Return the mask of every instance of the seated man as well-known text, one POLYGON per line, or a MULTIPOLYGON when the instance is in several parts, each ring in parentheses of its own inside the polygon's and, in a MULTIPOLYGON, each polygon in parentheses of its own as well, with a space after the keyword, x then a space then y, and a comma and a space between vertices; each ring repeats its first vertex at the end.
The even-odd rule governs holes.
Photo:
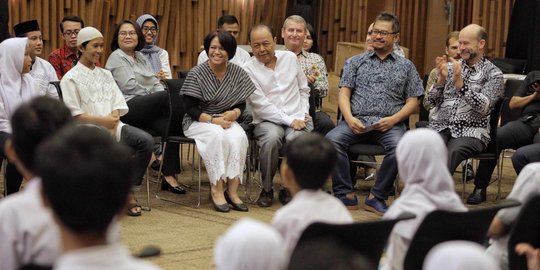
MULTIPOLYGON (((278 167, 278 159, 279 151, 284 143, 305 132, 310 132, 313 128, 313 123, 308 113, 309 109, 309 95, 310 89, 307 84, 307 79, 300 67, 294 53, 287 51, 275 51, 276 40, 271 28, 265 25, 256 25, 250 32, 249 37, 254 57, 243 66, 257 88, 247 101, 251 107, 253 115, 253 123, 255 124, 254 135, 260 149, 260 159, 262 175, 263 187, 257 203, 261 207, 270 207, 273 199, 273 179, 278 167)), ((287 201, 284 190, 280 194, 282 203, 287 201)))
POLYGON ((540 141, 538 140, 538 136, 536 136, 533 144, 528 145, 518 148, 511 158, 512 162, 515 172, 519 175, 521 171, 527 164, 535 162, 540 162, 540 141))
POLYGON ((80 17, 76 16, 65 16, 59 25, 61 31, 60 32, 64 41, 64 46, 60 48, 53 50, 50 54, 48 58, 49 63, 53 66, 56 71, 58 79, 62 79, 63 75, 69 71, 76 64, 79 59, 77 45, 77 37, 79 32, 84 26, 84 22, 80 17))
MULTIPOLYGON (((515 171, 520 171, 528 162, 521 162, 525 156, 535 157, 534 151, 530 154, 526 153, 532 150, 528 150, 525 146, 540 142, 540 134, 537 132, 540 127, 540 85, 533 83, 540 78, 540 71, 532 71, 527 76, 519 88, 509 102, 509 109, 521 109, 522 118, 509 122, 505 125, 497 129, 497 142, 499 151, 510 148, 520 150, 513 156, 512 160, 524 164, 514 166, 515 171)), ((468 197, 467 204, 478 204, 486 200, 486 190, 490 182, 493 171, 497 164, 497 160, 481 160, 479 164, 475 181, 475 191, 468 197)), ((540 162, 540 155, 538 159, 540 162)), ((536 146, 532 146, 532 149, 536 146)))
POLYGON ((277 211, 272 221, 272 226, 276 228, 284 238, 287 252, 290 257, 299 238, 306 227, 315 222, 340 223, 351 223, 353 219, 348 211, 338 199, 321 190, 335 166, 336 156, 336 151, 332 144, 320 134, 314 133, 301 135, 289 142, 285 149, 285 158, 281 165, 281 176, 285 185, 293 195, 291 202, 277 211))
POLYGON ((24 177, 28 181, 23 191, 14 194, 0 200, 0 260, 2 269, 17 269, 24 265, 30 264, 48 266, 52 265, 61 252, 60 234, 57 227, 52 225, 53 219, 50 211, 44 206, 40 196, 41 181, 35 173, 35 153, 39 144, 64 126, 72 122, 72 118, 68 109, 60 101, 45 97, 38 97, 29 103, 23 104, 14 112, 12 119, 12 136, 6 143, 6 155, 13 162, 24 177))
POLYGON ((28 51, 32 61, 32 67, 29 73, 36 83, 37 89, 40 95, 46 95, 50 97, 58 99, 59 97, 57 90, 50 82, 59 80, 52 65, 44 59, 40 58, 43 48, 43 38, 37 20, 31 20, 29 21, 22 22, 14 26, 14 32, 17 37, 27 37, 29 46, 28 51))
POLYGON ((55 223, 60 227, 63 252, 56 262, 54 269, 161 269, 153 265, 135 258, 131 255, 128 249, 118 242, 111 244, 107 242, 107 229, 124 211, 134 175, 129 149, 113 140, 107 132, 94 126, 69 126, 45 142, 39 148, 36 159, 36 170, 42 179, 42 187, 43 201, 52 210, 55 223))
MULTIPOLYGON (((445 55, 436 58, 437 69, 439 74, 436 82, 429 90, 427 96, 427 105, 433 108, 432 119, 427 127, 437 130, 445 141, 448 149, 448 169, 452 175, 458 165, 464 160, 483 151, 486 147, 490 140, 490 133, 489 121, 490 115, 496 103, 503 95, 504 90, 502 72, 488 60, 484 56, 484 51, 486 44, 487 34, 484 28, 474 23, 463 28, 459 34, 459 40, 460 60, 456 60, 445 55)), ((482 189, 478 189, 473 193, 480 193, 482 189)))
POLYGON ((358 209, 358 202, 351 179, 349 158, 347 152, 350 145, 362 142, 378 143, 385 148, 385 157, 383 161, 375 183, 368 197, 366 197, 364 209, 383 215, 387 209, 385 201, 391 191, 397 175, 397 165, 395 155, 395 147, 407 129, 403 122, 415 111, 418 105, 418 97, 423 94, 422 85, 414 64, 406 58, 396 55, 393 51, 393 45, 400 30, 399 19, 394 15, 383 11, 375 20, 372 32, 372 45, 375 50, 352 57, 346 61, 342 78, 340 83, 339 106, 345 121, 341 121, 326 137, 332 141, 336 147, 338 154, 338 161, 332 177, 334 195, 340 199, 349 209, 358 209))

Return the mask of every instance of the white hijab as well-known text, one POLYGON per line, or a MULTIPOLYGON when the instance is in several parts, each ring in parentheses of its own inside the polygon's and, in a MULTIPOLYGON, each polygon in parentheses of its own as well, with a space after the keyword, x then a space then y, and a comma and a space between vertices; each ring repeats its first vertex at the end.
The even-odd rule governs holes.
POLYGON ((519 201, 522 203, 520 206, 503 209, 498 212, 498 215, 502 220, 504 224, 509 225, 513 224, 522 208, 532 197, 540 193, 540 162, 536 163, 531 163, 524 167, 518 176, 512 190, 506 199, 514 199, 519 201))
POLYGON ((282 270, 286 268, 287 262, 287 256, 285 250, 284 240, 276 230, 270 226, 254 219, 244 218, 238 221, 229 228, 216 242, 214 249, 214 261, 217 270, 249 270, 253 269, 264 270, 282 270))
POLYGON ((497 270, 499 268, 493 259, 485 253, 485 249, 477 243, 459 240, 460 241, 450 241, 441 243, 432 248, 427 255, 423 266, 423 270, 497 270))
POLYGON ((0 130, 11 133, 11 126, 9 120, 14 112, 20 104, 29 100, 38 94, 34 81, 29 73, 22 74, 25 50, 27 46, 27 38, 11 38, 3 41, 0 45, 0 95, 2 108, 0 108, 0 130))
POLYGON ((397 218, 401 214, 405 212, 410 212, 416 215, 415 219, 397 223, 392 232, 411 240, 419 225, 427 214, 435 210, 467 211, 467 209, 463 204, 455 192, 453 179, 450 174, 447 168, 447 149, 442 139, 438 133, 425 127, 407 132, 400 141, 396 149, 396 154, 399 173, 405 184, 405 188, 400 196, 390 207, 384 216, 385 219, 397 218))

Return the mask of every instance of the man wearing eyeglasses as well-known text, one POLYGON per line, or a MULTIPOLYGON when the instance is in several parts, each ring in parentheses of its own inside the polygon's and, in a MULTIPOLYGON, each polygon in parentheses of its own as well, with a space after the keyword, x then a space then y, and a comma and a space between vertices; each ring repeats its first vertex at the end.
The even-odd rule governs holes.
MULTIPOLYGON (((438 79, 428 92, 427 97, 428 104, 435 109, 428 127, 438 131, 447 145, 448 151, 448 169, 452 175, 458 165, 464 160, 483 151, 487 146, 490 140, 490 115, 497 101, 503 97, 504 89, 502 71, 483 56, 486 48, 487 33, 484 28, 476 24, 470 24, 462 29, 458 35, 460 60, 456 60, 445 55, 437 57, 435 61, 438 72, 438 79)), ((486 187, 476 187, 472 195, 468 198, 468 203, 478 203, 485 200, 486 192, 486 187)))
POLYGON ((350 165, 347 151, 350 145, 362 142, 378 143, 385 148, 385 156, 375 183, 364 203, 364 209, 382 216, 387 210, 386 202, 397 175, 397 165, 395 151, 398 142, 407 129, 404 122, 418 107, 418 97, 424 94, 420 78, 413 63, 407 59, 395 53, 393 49, 395 43, 399 37, 400 26, 398 18, 392 14, 384 12, 376 17, 371 35, 373 50, 353 57, 346 61, 340 83, 339 105, 344 121, 326 135, 334 144, 338 152, 338 160, 332 176, 334 194, 349 209, 358 209, 358 200, 355 194, 350 173, 350 165))
MULTIPOLYGON (((236 17, 232 15, 224 15, 219 18, 217 22, 218 28, 225 31, 229 33, 237 40, 240 33, 240 28, 239 23, 236 17)), ((245 63, 250 60, 251 57, 249 53, 243 49, 237 46, 236 52, 234 56, 230 61, 231 62, 241 66, 245 63)), ((208 54, 203 50, 199 55, 198 59, 197 64, 200 64, 208 60, 208 54)))
POLYGON ((56 71, 59 80, 61 80, 64 74, 68 72, 78 61, 77 46, 77 37, 79 32, 84 26, 84 22, 80 17, 76 16, 65 16, 59 25, 64 41, 64 46, 53 51, 51 53, 48 58, 49 64, 50 62, 56 71))

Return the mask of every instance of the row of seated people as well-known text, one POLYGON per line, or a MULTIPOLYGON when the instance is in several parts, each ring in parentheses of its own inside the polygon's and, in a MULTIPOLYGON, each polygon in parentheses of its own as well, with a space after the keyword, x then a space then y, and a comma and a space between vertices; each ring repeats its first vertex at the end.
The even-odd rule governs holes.
MULTIPOLYGON (((38 97, 18 107, 12 116, 13 134, 7 146, 7 155, 30 181, 24 191, 8 197, 0 202, 0 255, 4 269, 15 269, 28 264, 47 266, 54 265, 55 269, 158 269, 160 268, 132 258, 119 240, 119 219, 123 214, 135 176, 129 148, 115 140, 106 130, 93 126, 75 125, 69 109, 59 101, 45 97, 38 97)), ((281 170, 283 181, 293 195, 293 201, 277 211, 270 226, 254 221, 240 221, 215 242, 214 261, 215 269, 286 269, 302 233, 311 223, 320 222, 344 224, 353 222, 351 215, 341 201, 321 189, 335 167, 338 151, 329 140, 316 133, 307 133, 296 137, 286 145, 281 170)), ((448 170, 440 170, 447 162, 447 149, 441 136, 431 129, 417 129, 406 133, 397 145, 396 154, 399 170, 405 184, 402 195, 390 207, 382 219, 393 219, 404 213, 413 213, 415 218, 398 222, 390 233, 383 269, 402 269, 404 256, 418 227, 429 213, 436 210, 468 211, 455 193, 453 180, 448 170)), ((476 246, 471 250, 475 260, 438 255, 437 248, 426 258, 424 269, 463 269, 465 262, 470 269, 507 269, 507 238, 520 210, 520 206, 499 211, 493 220, 488 233, 494 240, 486 252, 483 247, 476 246)), ((525 205, 531 197, 540 193, 539 177, 540 164, 536 163, 525 166, 509 196, 525 205)), ((351 260, 348 254, 338 254, 330 261, 349 269, 375 269, 370 262, 351 260)), ((289 269, 302 269, 313 260, 327 258, 330 253, 314 258, 303 256, 289 265, 289 269)), ((527 245, 518 247, 519 252, 534 253, 527 245)), ((465 246, 448 243, 450 252, 465 246)), ((334 249, 326 243, 317 249, 334 249)))

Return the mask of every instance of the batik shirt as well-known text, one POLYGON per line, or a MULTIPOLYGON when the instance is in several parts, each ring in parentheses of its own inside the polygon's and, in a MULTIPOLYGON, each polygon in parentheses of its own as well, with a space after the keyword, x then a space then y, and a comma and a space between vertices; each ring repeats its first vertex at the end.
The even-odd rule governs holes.
POLYGON ((432 113, 432 117, 429 126, 438 132, 449 128, 452 138, 469 137, 480 139, 487 146, 490 140, 489 132, 490 128, 489 123, 489 117, 492 110, 498 100, 503 97, 504 91, 502 71, 486 59, 482 58, 479 62, 471 66, 461 59, 462 69, 461 75, 464 85, 461 89, 457 90, 452 81, 453 73, 453 65, 450 63, 448 67, 448 76, 444 86, 434 85, 429 91, 427 97, 429 105, 437 110, 432 113))
POLYGON ((351 112, 353 116, 361 121, 366 127, 377 122, 382 118, 393 115, 401 110, 408 98, 421 96, 424 92, 420 78, 413 63, 409 60, 403 57, 397 55, 393 52, 384 59, 380 59, 375 52, 367 52, 348 59, 345 63, 342 77, 339 86, 351 88, 352 92, 350 100, 351 104, 351 112))
POLYGON ((328 83, 326 66, 324 60, 320 55, 302 50, 300 54, 297 55, 300 65, 305 75, 312 75, 316 77, 315 81, 313 84, 315 91, 317 97, 322 98, 328 95, 328 91, 329 87, 328 83))

